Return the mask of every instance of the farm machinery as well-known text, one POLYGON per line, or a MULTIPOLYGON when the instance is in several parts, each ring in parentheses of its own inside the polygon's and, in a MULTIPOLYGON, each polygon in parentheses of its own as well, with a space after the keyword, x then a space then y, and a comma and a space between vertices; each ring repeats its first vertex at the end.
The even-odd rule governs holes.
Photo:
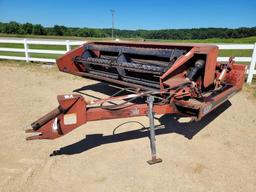
POLYGON ((87 42, 81 46, 68 52, 57 60, 57 64, 60 71, 74 75, 106 82, 112 85, 118 85, 129 93, 125 95, 115 95, 108 98, 93 100, 87 100, 81 95, 75 93, 57 96, 59 106, 52 111, 31 124, 32 129, 27 130, 28 133, 40 133, 27 137, 27 140, 40 139, 54 139, 62 136, 90 121, 94 121, 107 119, 124 118, 139 116, 148 116, 149 120, 149 125, 151 156, 150 164, 158 163, 162 161, 156 154, 154 114, 176 114, 189 117, 195 121, 199 121, 206 115, 226 101, 240 90, 243 86, 245 75, 245 65, 236 64, 231 57, 227 63, 217 63, 218 47, 213 45, 191 44, 180 44, 117 42, 87 42), (137 103, 131 101, 140 98, 143 102, 137 103), (123 101, 117 104, 114 101, 123 101))

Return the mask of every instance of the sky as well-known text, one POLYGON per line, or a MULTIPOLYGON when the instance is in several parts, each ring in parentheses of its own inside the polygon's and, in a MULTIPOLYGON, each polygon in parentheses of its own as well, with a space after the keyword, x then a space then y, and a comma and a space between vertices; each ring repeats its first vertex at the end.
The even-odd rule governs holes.
POLYGON ((226 27, 230 28, 245 27, 251 27, 256 26, 256 0, 118 0, 36 0, 0 0, 0 22, 16 21, 20 23, 29 22, 35 24, 42 24, 43 26, 50 27, 56 24, 71 27, 107 28, 111 28, 111 16, 110 9, 116 10, 115 17, 115 28, 124 29, 159 29, 182 28, 217 27, 226 27))

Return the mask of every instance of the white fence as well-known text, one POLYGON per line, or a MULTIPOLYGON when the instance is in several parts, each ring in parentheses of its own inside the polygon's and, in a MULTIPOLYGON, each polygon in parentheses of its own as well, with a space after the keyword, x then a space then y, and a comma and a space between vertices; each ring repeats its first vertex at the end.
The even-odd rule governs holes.
POLYGON ((0 39, 0 43, 17 44, 23 44, 25 48, 6 48, 0 47, 0 51, 3 52, 16 52, 20 53, 20 52, 24 53, 25 57, 9 56, 0 55, 0 59, 22 60, 29 62, 30 61, 47 62, 51 63, 55 63, 57 61, 54 59, 42 58, 38 58, 30 57, 29 53, 33 53, 50 54, 65 54, 66 52, 71 50, 71 46, 74 45, 80 45, 86 42, 84 41, 80 41, 60 40, 44 40, 20 39, 14 38, 16 39, 12 39, 2 38, 4 39, 0 39), (66 50, 55 50, 35 49, 31 49, 30 50, 29 45, 61 45, 66 46, 66 50))
MULTIPOLYGON (((85 43, 85 41, 57 40, 38 40, 26 39, 2 38, 4 39, 0 39, 0 43, 8 43, 23 44, 24 48, 6 48, 0 47, 0 52, 19 52, 24 53, 24 57, 0 55, 0 59, 23 60, 28 62, 31 61, 46 62, 55 63, 56 61, 55 59, 43 58, 38 58, 30 57, 29 53, 53 54, 65 54, 66 52, 71 50, 71 46, 74 45, 80 45, 84 43, 85 43), (35 49, 31 49, 30 50, 29 45, 62 45, 66 47, 66 50, 55 50, 35 49)), ((218 49, 227 50, 253 50, 252 52, 252 56, 250 57, 235 57, 235 61, 240 62, 248 62, 250 63, 249 68, 247 71, 248 75, 247 79, 247 83, 251 83, 254 75, 256 74, 256 68, 255 70, 256 62, 256 43, 254 44, 215 44, 220 48, 218 49)), ((229 57, 218 57, 218 61, 228 61, 229 57)))

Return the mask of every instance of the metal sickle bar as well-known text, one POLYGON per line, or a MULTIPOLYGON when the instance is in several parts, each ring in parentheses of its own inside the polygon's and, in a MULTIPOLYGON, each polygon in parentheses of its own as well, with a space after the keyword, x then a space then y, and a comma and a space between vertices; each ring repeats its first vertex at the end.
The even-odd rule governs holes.
POLYGON ((138 64, 139 63, 126 62, 118 63, 115 61, 110 60, 106 59, 96 58, 91 58, 85 59, 82 57, 77 57, 73 60, 76 62, 82 63, 88 65, 98 65, 106 67, 118 67, 131 71, 141 72, 146 73, 160 75, 164 72, 164 69, 165 68, 154 65, 138 64))
POLYGON ((154 56, 166 58, 169 58, 174 55, 181 55, 186 53, 188 51, 181 49, 173 49, 155 48, 146 48, 136 47, 120 46, 102 45, 93 44, 89 44, 84 47, 88 50, 96 50, 110 52, 123 53, 139 55, 145 56, 154 56))
MULTIPOLYGON (((183 55, 188 52, 188 49, 181 47, 160 47, 156 48, 152 47, 146 47, 123 45, 115 45, 93 44, 89 43, 80 48, 83 49, 82 53, 72 58, 72 60, 76 66, 80 71, 77 73, 82 73, 91 75, 95 77, 95 79, 108 79, 107 81, 113 81, 109 79, 112 79, 118 80, 118 85, 120 82, 124 83, 128 83, 135 86, 139 85, 148 88, 160 89, 160 77, 173 65, 175 61, 183 55)), ((73 71, 69 71, 70 73, 73 71)))
POLYGON ((154 74, 155 73, 160 75, 161 74, 164 72, 164 68, 162 67, 157 66, 155 65, 151 65, 141 64, 129 62, 121 62, 123 63, 118 63, 116 64, 120 67, 126 68, 131 70, 132 69, 136 70, 141 69, 145 71, 150 72, 154 74))

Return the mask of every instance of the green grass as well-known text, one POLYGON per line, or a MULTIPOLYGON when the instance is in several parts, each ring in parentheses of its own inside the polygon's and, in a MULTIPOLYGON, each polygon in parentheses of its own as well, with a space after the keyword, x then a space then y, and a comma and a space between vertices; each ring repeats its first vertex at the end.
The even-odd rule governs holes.
MULTIPOLYGON (((29 45, 29 48, 32 49, 41 49, 56 50, 65 50, 66 48, 66 46, 64 45, 29 45)), ((0 47, 11 48, 24 48, 24 45, 23 44, 19 44, 5 43, 0 43, 0 47)))
POLYGON ((86 39, 84 37, 68 36, 54 36, 38 35, 26 35, 10 34, 6 34, 0 33, 0 37, 6 37, 21 38, 30 38, 45 39, 68 39, 66 40, 73 39, 78 40, 82 40, 86 39))
MULTIPOLYGON (((61 56, 62 55, 54 54, 46 54, 42 53, 44 54, 38 53, 30 53, 30 55, 29 53, 30 57, 40 58, 44 58, 55 59, 61 56)), ((14 56, 25 57, 25 54, 24 53, 12 52, 4 52, 0 51, 0 55, 9 56, 14 56)))
POLYGON ((165 40, 161 39, 147 40, 147 41, 164 42, 186 43, 230 43, 247 44, 251 44, 256 42, 256 36, 251 36, 253 37, 239 38, 232 38, 224 39, 220 38, 202 39, 184 40, 165 40))
POLYGON ((252 55, 252 50, 220 50, 219 52, 219 56, 222 57, 227 57, 231 56, 238 57, 251 57, 252 55))
MULTIPOLYGON (((62 45, 29 45, 29 48, 32 49, 52 50, 66 50, 66 46, 62 45)), ((44 58, 48 58, 55 59, 62 55, 54 54, 36 53, 29 53, 30 57, 44 58)), ((22 44, 16 44, 4 43, 0 43, 0 47, 9 48, 24 48, 24 45, 22 44)), ((25 55, 24 53, 16 52, 8 52, 0 51, 0 55, 11 56, 17 56, 24 57, 25 55)))
MULTIPOLYGON (((194 43, 235 43, 248 44, 255 43, 256 41, 256 36, 251 36, 253 37, 239 38, 230 38, 226 39, 220 38, 202 39, 182 40, 177 40, 153 39, 146 39, 146 41, 163 42, 171 42, 194 43)), ((8 34, 4 34, 0 33, 0 37, 4 37, 23 38, 28 38, 47 39, 57 39, 76 40, 96 40, 98 41, 111 40, 111 38, 98 38, 86 37, 66 36, 55 36, 35 35, 26 35, 8 34)), ((121 38, 119 39, 134 41, 140 41, 144 39, 140 38, 121 38)))

